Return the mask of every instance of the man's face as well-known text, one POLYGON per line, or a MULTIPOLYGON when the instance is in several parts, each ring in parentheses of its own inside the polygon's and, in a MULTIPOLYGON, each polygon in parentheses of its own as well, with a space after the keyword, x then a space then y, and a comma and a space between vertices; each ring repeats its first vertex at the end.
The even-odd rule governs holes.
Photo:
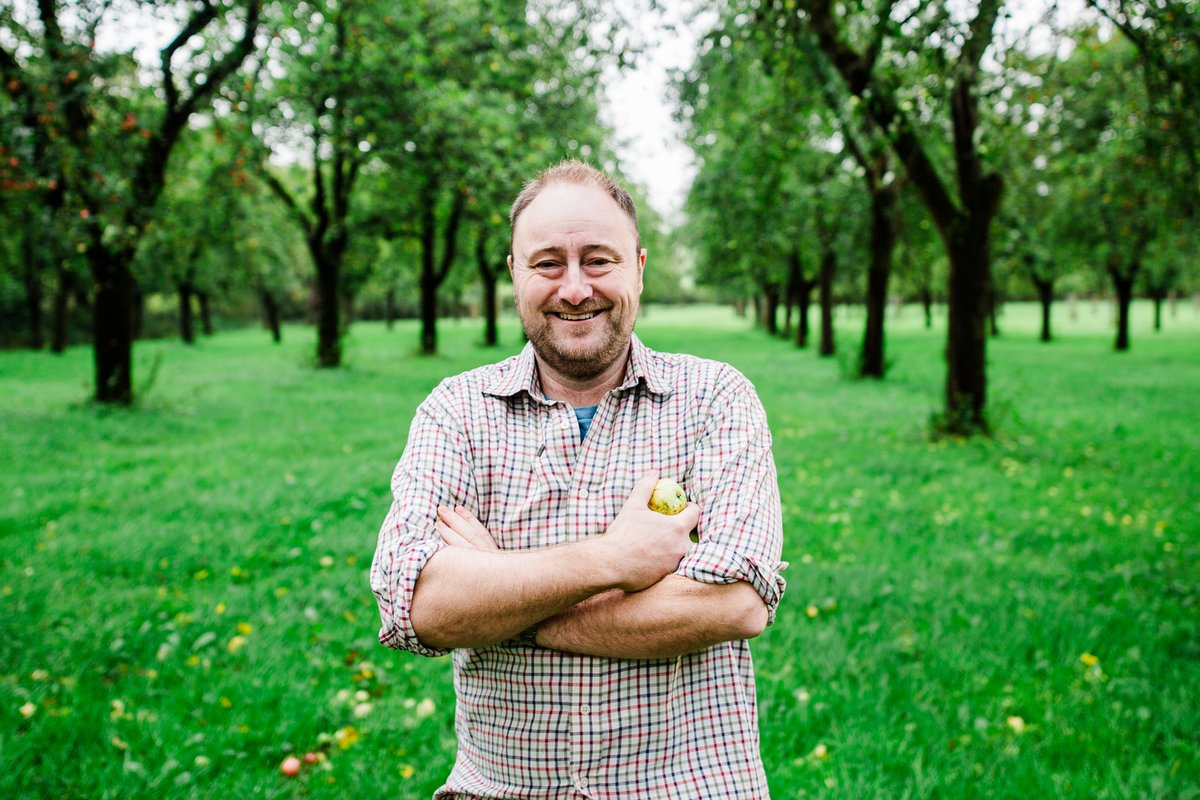
POLYGON ((509 260, 518 312, 535 351, 545 366, 570 379, 587 380, 600 375, 626 353, 639 305, 646 251, 639 251, 633 222, 610 196, 595 186, 556 182, 544 188, 519 216, 513 234, 513 252, 509 260))

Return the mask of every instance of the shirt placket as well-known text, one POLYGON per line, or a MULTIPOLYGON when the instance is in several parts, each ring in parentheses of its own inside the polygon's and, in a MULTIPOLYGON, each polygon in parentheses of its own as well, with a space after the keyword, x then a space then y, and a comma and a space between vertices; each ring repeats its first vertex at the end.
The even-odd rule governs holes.
POLYGON ((597 798, 593 784, 595 767, 598 760, 598 749, 602 743, 605 735, 603 722, 605 713, 599 688, 603 683, 603 676, 597 673, 604 669, 601 660, 584 658, 579 660, 582 667, 583 679, 577 683, 576 706, 572 710, 572 718, 569 768, 572 787, 579 798, 597 798))
MULTIPOLYGON (((576 702, 573 709, 570 775, 574 791, 579 798, 597 798, 596 772, 607 736, 605 722, 608 715, 603 688, 607 680, 607 662, 602 659, 580 658, 582 679, 576 684, 576 702)), ((592 521, 603 518, 603 487, 598 483, 604 479, 603 467, 605 460, 597 445, 602 439, 614 399, 606 395, 601 401, 593 418, 591 430, 580 444, 572 480, 572 492, 580 518, 592 521)))

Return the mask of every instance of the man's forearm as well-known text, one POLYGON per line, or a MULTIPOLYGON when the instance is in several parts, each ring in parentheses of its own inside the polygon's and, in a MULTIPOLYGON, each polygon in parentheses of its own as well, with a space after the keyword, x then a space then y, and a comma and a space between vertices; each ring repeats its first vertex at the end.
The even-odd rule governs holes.
POLYGON ((446 547, 435 554, 424 566, 415 586, 412 604, 412 623, 419 639, 428 646, 442 648, 483 647, 508 639, 529 627, 617 584, 616 580, 604 566, 605 558, 599 557, 597 540, 588 540, 534 551, 516 552, 486 551, 463 547, 446 547))
POLYGON ((613 591, 596 595, 543 622, 538 630, 537 641, 541 646, 569 652, 616 658, 668 658, 702 650, 720 642, 750 638, 762 632, 767 622, 767 609, 757 592, 746 582, 721 585, 700 583, 678 575, 668 575, 662 581, 643 591, 632 593, 613 591))

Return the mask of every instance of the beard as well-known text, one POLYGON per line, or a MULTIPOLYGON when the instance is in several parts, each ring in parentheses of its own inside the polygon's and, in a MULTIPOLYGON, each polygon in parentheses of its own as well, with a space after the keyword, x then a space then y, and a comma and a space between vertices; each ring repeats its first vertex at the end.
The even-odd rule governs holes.
POLYGON ((569 379, 583 381, 595 379, 627 354, 637 309, 626 306, 622 312, 614 306, 587 305, 572 309, 553 309, 562 313, 579 314, 602 310, 606 312, 603 318, 604 324, 597 342, 592 336, 576 337, 564 332, 555 333, 551 320, 541 311, 534 312, 529 318, 523 310, 519 310, 522 323, 536 354, 546 367, 569 379))

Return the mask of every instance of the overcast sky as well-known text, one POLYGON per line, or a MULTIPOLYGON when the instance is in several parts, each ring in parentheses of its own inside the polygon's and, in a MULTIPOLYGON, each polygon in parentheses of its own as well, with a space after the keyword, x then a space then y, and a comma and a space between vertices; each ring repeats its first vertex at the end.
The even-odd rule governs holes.
POLYGON ((649 203, 670 222, 677 222, 696 170, 691 150, 683 143, 681 127, 673 120, 674 104, 668 92, 668 71, 675 68, 686 69, 692 65, 702 25, 711 15, 700 15, 700 20, 685 17, 680 3, 660 0, 661 15, 631 14, 631 19, 645 20, 646 28, 638 32, 646 43, 646 50, 638 59, 635 69, 622 72, 610 71, 606 81, 606 101, 603 112, 606 121, 613 127, 618 139, 616 148, 626 173, 646 190, 649 203))

